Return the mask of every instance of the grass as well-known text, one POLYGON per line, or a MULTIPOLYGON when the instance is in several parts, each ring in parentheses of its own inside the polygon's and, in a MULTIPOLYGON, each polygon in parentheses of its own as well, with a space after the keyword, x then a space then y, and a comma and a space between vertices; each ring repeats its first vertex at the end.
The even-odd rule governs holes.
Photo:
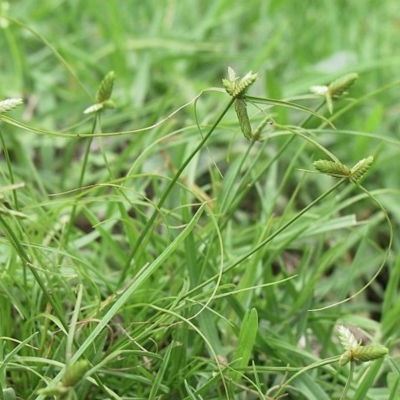
POLYGON ((396 54, 400 33, 394 0, 375 8, 375 2, 320 1, 316 2, 217 0, 206 5, 194 0, 100 2, 78 1, 1 3, 0 100, 24 97, 24 104, 0 116, 1 149, 0 268, 0 399, 254 399, 399 399, 398 328, 400 264, 398 252, 399 190, 398 70, 400 59, 396 54), (260 76, 247 91, 247 109, 253 129, 268 116, 259 141, 246 140, 241 131, 231 98, 221 86, 230 65, 240 77, 251 70, 260 76), (356 340, 388 347, 389 354, 369 355, 368 362, 338 363, 345 349, 339 339, 339 325, 353 330, 356 340), (317 173, 312 162, 321 159, 337 161, 350 168, 369 155, 375 158, 367 173, 358 180, 317 173), (344 97, 334 101, 331 115, 322 97, 310 93, 310 86, 326 85, 353 71, 360 76, 344 97), (101 81, 111 70, 116 73, 111 98, 117 107, 86 115, 82 111, 103 100, 95 97, 101 81))

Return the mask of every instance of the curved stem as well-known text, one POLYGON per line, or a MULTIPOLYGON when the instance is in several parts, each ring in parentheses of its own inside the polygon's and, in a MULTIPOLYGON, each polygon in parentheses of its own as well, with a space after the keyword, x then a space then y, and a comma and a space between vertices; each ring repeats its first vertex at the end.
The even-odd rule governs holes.
POLYGON ((353 375, 354 375, 354 368, 355 362, 352 360, 351 359, 350 366, 350 373, 343 391, 341 396, 340 399, 341 400, 345 400, 346 398, 347 393, 351 383, 353 375))
MULTIPOLYGON (((279 228, 272 234, 265 239, 256 246, 240 257, 233 263, 222 271, 225 273, 231 270, 242 263, 242 262, 255 253, 264 246, 270 242, 283 231, 286 229, 298 219, 318 203, 327 196, 334 191, 342 184, 348 179, 343 178, 339 181, 333 186, 309 204, 292 218, 284 224, 279 228)), ((210 278, 195 288, 190 291, 188 291, 184 297, 188 297, 198 290, 207 285, 213 282, 220 275, 218 274, 210 278)))
POLYGON ((132 261, 136 253, 144 241, 151 229, 158 214, 160 209, 175 185, 181 175, 190 162, 203 147, 211 135, 234 102, 234 98, 231 98, 228 104, 209 130, 192 152, 182 164, 168 185, 157 204, 154 211, 145 226, 141 234, 137 240, 129 255, 126 263, 121 273, 121 276, 119 282, 120 286, 124 281, 132 261))
MULTIPOLYGON (((83 185, 84 179, 85 174, 88 162, 91 146, 94 137, 90 137, 87 143, 84 155, 83 162, 78 182, 78 188, 81 189, 83 185)), ((77 204, 78 203, 74 202, 70 215, 69 219, 62 241, 62 245, 67 245, 69 237, 72 230, 73 224, 74 224, 77 210, 77 204)), ((96 125, 98 121, 99 114, 98 112, 93 121, 91 130, 91 134, 95 132, 96 125)))

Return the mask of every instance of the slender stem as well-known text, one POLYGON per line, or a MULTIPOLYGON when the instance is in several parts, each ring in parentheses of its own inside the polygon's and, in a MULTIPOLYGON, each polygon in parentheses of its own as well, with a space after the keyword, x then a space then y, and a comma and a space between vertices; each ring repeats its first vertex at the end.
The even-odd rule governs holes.
MULTIPOLYGON (((288 139, 274 156, 262 170, 249 182, 246 181, 247 176, 250 175, 251 167, 249 167, 242 179, 233 202, 229 208, 229 212, 226 214, 224 214, 224 220, 221 225, 220 229, 222 231, 232 216, 235 211, 247 195, 249 191, 253 186, 265 172, 284 152, 294 140, 297 136, 295 132, 293 132, 292 136, 288 139)), ((299 126, 304 127, 312 119, 314 115, 310 113, 304 119, 299 126)), ((316 107, 315 112, 318 112, 325 103, 325 100, 316 107)), ((253 141, 252 145, 255 143, 253 141)), ((254 163, 258 160, 256 159, 254 163)), ((212 242, 213 240, 209 241, 212 242)))
MULTIPOLYGON (((274 233, 269 236, 234 262, 222 271, 226 273, 242 263, 245 260, 264 246, 270 242, 278 235, 292 224, 304 214, 335 190, 347 180, 346 178, 343 178, 328 190, 322 194, 316 199, 309 204, 292 218, 275 231, 274 233)), ((188 297, 203 287, 211 283, 218 278, 220 274, 216 274, 195 288, 190 291, 188 291, 184 297, 188 297)))
POLYGON ((320 361, 318 361, 310 365, 306 366, 293 375, 286 381, 280 387, 274 396, 274 399, 278 399, 281 393, 283 392, 284 388, 288 386, 288 384, 302 374, 313 369, 320 368, 320 367, 338 362, 340 356, 334 356, 320 361))
MULTIPOLYGON (((15 184, 15 181, 13 173, 11 160, 9 156, 8 150, 5 142, 2 130, 0 130, 0 140, 4 154, 6 161, 11 184, 15 184)), ((17 191, 12 189, 12 193, 14 201, 14 206, 16 210, 19 210, 19 206, 18 202, 17 191)))
POLYGON ((123 283, 126 277, 128 270, 135 255, 150 231, 159 212, 159 211, 181 175, 187 166, 194 157, 203 147, 211 135, 234 102, 234 98, 231 98, 228 104, 209 130, 192 152, 182 164, 168 185, 157 204, 153 213, 147 222, 140 236, 137 240, 129 255, 126 263, 121 273, 119 285, 123 283))
MULTIPOLYGON (((90 151, 93 139, 91 136, 87 142, 87 143, 84 155, 83 160, 82 166, 78 182, 78 188, 82 188, 85 174, 87 167, 90 151)), ((68 244, 68 240, 74 224, 77 210, 77 204, 78 203, 74 202, 70 215, 67 227, 66 228, 65 233, 62 240, 64 245, 68 244)), ((91 133, 94 134, 97 122, 98 124, 99 113, 97 113, 94 119, 92 124, 91 133)))
POLYGON ((350 371, 349 376, 348 378, 340 399, 341 400, 345 400, 346 398, 347 393, 351 383, 354 372, 355 367, 354 369, 355 364, 354 360, 351 360, 350 363, 350 371))

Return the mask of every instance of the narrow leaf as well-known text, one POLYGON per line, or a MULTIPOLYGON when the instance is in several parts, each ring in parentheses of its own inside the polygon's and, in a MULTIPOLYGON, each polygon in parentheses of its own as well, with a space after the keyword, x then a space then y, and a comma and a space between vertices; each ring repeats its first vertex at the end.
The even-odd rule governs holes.
POLYGON ((169 366, 170 356, 171 356, 171 352, 174 346, 177 344, 173 341, 169 346, 166 351, 165 355, 164 355, 162 363, 158 371, 152 386, 151 389, 148 399, 153 400, 157 397, 156 396, 160 389, 161 383, 162 385, 163 378, 169 366))
MULTIPOLYGON (((239 335, 237 348, 233 358, 234 362, 235 362, 234 367, 242 368, 247 366, 249 362, 256 337, 258 329, 258 316, 257 311, 254 307, 253 309, 247 311, 242 323, 239 335)), ((232 373, 232 380, 236 381, 240 379, 240 374, 239 370, 232 373)))

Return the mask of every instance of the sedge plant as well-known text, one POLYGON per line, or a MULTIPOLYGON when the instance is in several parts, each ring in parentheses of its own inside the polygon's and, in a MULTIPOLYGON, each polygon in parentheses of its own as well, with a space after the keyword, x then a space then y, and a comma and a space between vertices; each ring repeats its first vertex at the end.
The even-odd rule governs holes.
MULTIPOLYGON (((344 311, 350 300, 362 296, 388 261, 394 230, 384 206, 361 184, 374 164, 374 156, 367 154, 348 168, 316 134, 326 126, 334 129, 335 103, 346 95, 358 77, 351 73, 325 86, 313 87, 311 98, 319 103, 311 108, 294 99, 284 100, 250 96, 249 91, 259 75, 251 72, 240 78, 231 67, 221 89, 204 92, 186 105, 157 122, 141 128, 115 132, 105 131, 103 111, 114 107, 111 99, 116 75, 110 71, 101 82, 93 105, 83 111, 91 117, 88 130, 66 133, 37 128, 1 114, 2 122, 26 131, 71 140, 84 139, 76 181, 71 190, 41 200, 33 209, 28 206, 29 193, 20 186, 2 133, 2 144, 10 181, 0 222, 11 261, 5 279, 16 279, 23 293, 35 293, 32 312, 9 290, 6 295, 13 300, 20 319, 27 321, 23 338, 12 338, 12 327, 5 327, 1 386, 3 398, 17 391, 19 396, 42 399, 48 396, 62 398, 136 398, 233 399, 243 396, 278 399, 287 394, 299 397, 306 392, 316 398, 359 396, 368 385, 359 388, 354 377, 360 362, 382 360, 389 350, 381 344, 362 345, 344 327, 338 328, 345 352, 337 356, 335 343, 325 342, 320 356, 312 351, 336 324, 335 308, 344 311), (334 235, 335 230, 348 232, 349 247, 339 239, 331 245, 344 257, 357 252, 357 244, 372 255, 374 269, 364 284, 346 289, 341 298, 331 296, 314 282, 324 279, 339 262, 334 252, 325 251, 326 242, 320 240, 316 250, 309 246, 301 252, 305 242, 326 233, 334 235), (363 197, 353 197, 377 207, 389 226, 386 246, 382 252, 368 238, 364 241, 356 230, 370 226, 342 216, 346 196, 358 189, 363 197), (191 127, 174 128, 171 119, 193 103, 198 106, 205 96, 222 96, 225 102, 204 127, 198 119, 191 127), (130 135, 136 139, 135 161, 108 149, 102 142, 99 157, 93 150, 95 141, 130 135), (226 162, 226 154, 217 155, 219 136, 239 129, 243 136, 228 140, 238 142, 241 150, 232 150, 232 162, 226 162), (309 179, 324 179, 322 194, 301 198, 303 185, 309 179), (302 118, 295 124, 280 122, 274 110, 284 107, 302 118), (292 174, 302 173, 285 205, 282 198, 292 174), (255 129, 248 105, 255 104, 260 117, 255 129), (232 106, 239 122, 225 124, 232 106), (208 182, 199 186, 197 169, 201 169, 208 182), (49 231, 36 228, 39 215, 49 231), (67 216, 61 225, 54 224, 60 213, 67 216), (317 334, 305 338, 308 324, 317 334), (108 174, 96 170, 100 159, 108 174), (215 159, 205 169, 204 156, 215 159), (19 340, 19 345, 10 351, 10 341, 19 340), (321 371, 317 385, 311 377, 321 371), (21 277, 14 267, 22 262, 21 277), (349 377, 342 369, 350 363, 349 377), (324 177, 312 174, 311 165, 324 177), (295 274, 288 266, 291 255, 295 274), (315 131, 307 126, 320 123, 315 131), (146 135, 155 135, 149 144, 146 135), (316 284, 308 290, 308 280, 316 284), (249 199, 257 204, 243 205, 249 199), (341 201, 331 202, 334 194, 341 201), (328 116, 321 113, 326 105, 328 116), (304 348, 296 345, 306 340, 304 348)), ((4 100, 2 112, 9 111, 21 101, 4 100)), ((380 215, 370 223, 374 227, 382 221, 380 215)), ((135 147, 123 142, 130 151, 135 147)))

